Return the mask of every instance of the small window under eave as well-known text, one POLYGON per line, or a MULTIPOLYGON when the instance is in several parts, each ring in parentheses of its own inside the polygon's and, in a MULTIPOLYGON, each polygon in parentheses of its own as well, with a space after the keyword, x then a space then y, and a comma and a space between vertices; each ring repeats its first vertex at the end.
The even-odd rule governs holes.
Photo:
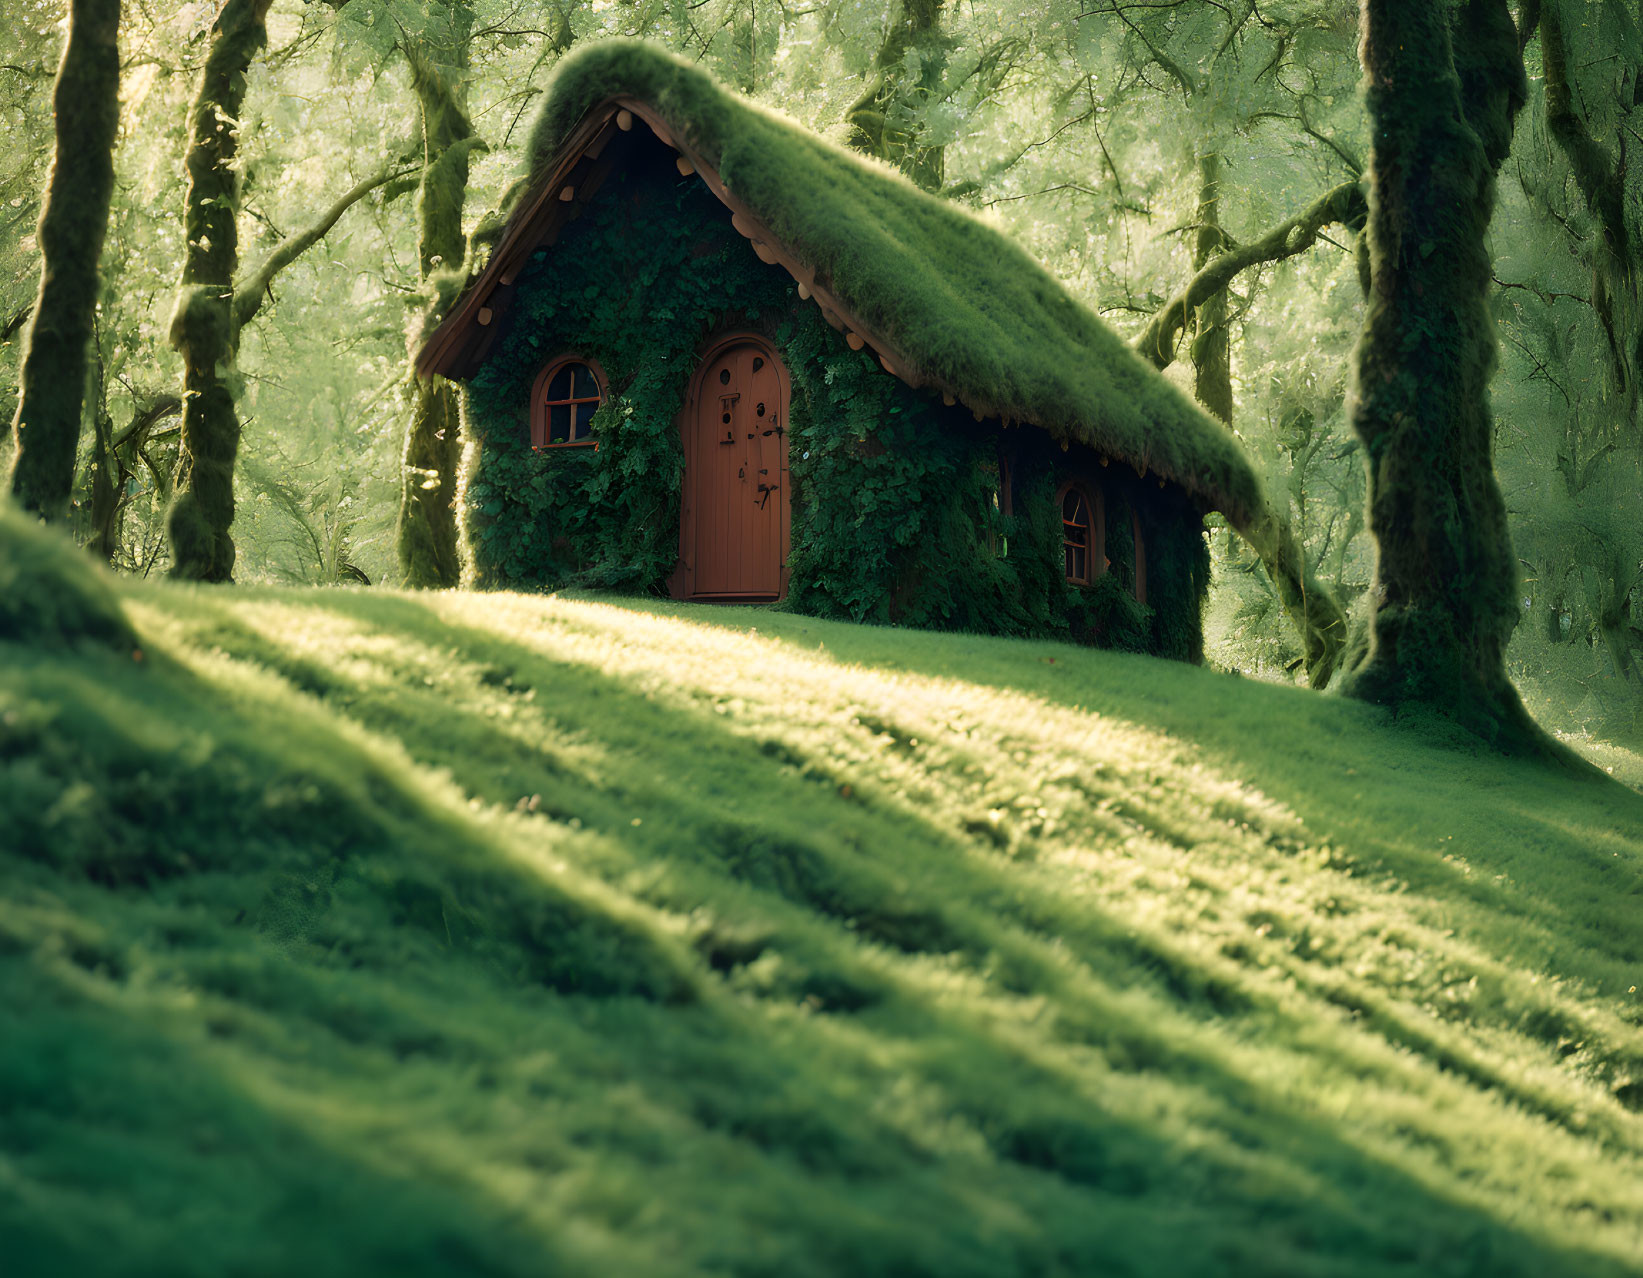
POLYGON ((1092 493, 1081 483, 1071 482, 1062 486, 1058 496, 1063 532, 1064 576, 1070 584, 1087 585, 1106 572, 1104 510, 1099 492, 1092 493))

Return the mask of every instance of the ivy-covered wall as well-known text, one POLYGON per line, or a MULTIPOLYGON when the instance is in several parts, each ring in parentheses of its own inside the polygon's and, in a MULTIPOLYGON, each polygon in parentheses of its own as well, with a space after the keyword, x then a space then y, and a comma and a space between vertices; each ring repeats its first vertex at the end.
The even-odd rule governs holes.
POLYGON ((822 616, 1026 636, 1058 636, 1192 660, 1201 654, 1199 615, 1208 576, 1200 516, 1176 489, 1159 490, 1117 462, 1103 471, 1094 454, 1067 453, 1034 428, 1002 429, 888 376, 868 352, 852 352, 781 269, 759 262, 700 179, 678 177, 669 151, 649 142, 613 174, 586 211, 525 269, 506 330, 466 394, 467 431, 475 443, 463 494, 471 571, 476 584, 528 589, 580 584, 659 593, 677 560, 684 455, 675 420, 705 339, 726 331, 755 331, 770 340, 788 369, 792 392, 788 421, 791 496, 790 609, 822 616), (597 361, 609 379, 608 396, 592 420, 597 448, 531 448, 528 398, 536 375, 551 358, 571 352, 597 361), (1115 569, 1090 588, 1070 587, 1063 578, 1057 486, 1075 474, 1102 488, 1107 512, 1107 552, 1115 569), (1132 506, 1139 514, 1147 552, 1148 605, 1133 600, 1132 506), (1014 512, 1004 517, 997 503, 1001 454, 1010 462, 1014 512))

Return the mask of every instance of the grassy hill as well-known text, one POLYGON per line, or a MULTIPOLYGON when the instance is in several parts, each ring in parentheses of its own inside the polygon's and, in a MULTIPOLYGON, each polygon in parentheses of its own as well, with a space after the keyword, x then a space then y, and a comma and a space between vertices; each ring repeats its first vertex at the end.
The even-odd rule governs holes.
POLYGON ((7 1274, 328 1275, 1643 1275, 1643 797, 1612 781, 1479 756, 1354 704, 1151 660, 1057 646, 849 627, 777 613, 590 598, 110 586, 52 541, 8 523, 0 567, 0 1231, 7 1274))

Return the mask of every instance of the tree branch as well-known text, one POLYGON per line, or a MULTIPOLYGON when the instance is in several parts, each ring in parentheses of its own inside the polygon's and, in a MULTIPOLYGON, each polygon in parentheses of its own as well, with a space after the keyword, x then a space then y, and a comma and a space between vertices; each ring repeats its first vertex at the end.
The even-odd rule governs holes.
POLYGON ((18 311, 0 327, 0 344, 9 341, 27 322, 34 312, 35 307, 32 301, 18 311))
POLYGON ((1361 229, 1368 212, 1364 191, 1355 181, 1337 186, 1295 216, 1254 241, 1217 255, 1198 271, 1184 289, 1160 310, 1134 342, 1135 348, 1162 371, 1175 360, 1179 337, 1194 313, 1209 300, 1227 288, 1238 275, 1253 266, 1284 260, 1307 250, 1315 243, 1324 227, 1336 223, 1361 229))
POLYGON ((1310 123, 1303 108, 1293 115, 1278 111, 1257 111, 1248 116, 1251 123, 1262 120, 1282 120, 1298 123, 1303 132, 1330 149, 1347 167, 1355 177, 1361 177, 1363 165, 1359 158, 1333 137, 1320 131, 1310 123))
POLYGON ((1161 51, 1136 24, 1131 21, 1120 8, 1112 11, 1118 18, 1137 37, 1150 53, 1153 62, 1173 78, 1181 88, 1184 99, 1190 100, 1197 94, 1199 86, 1180 66, 1161 51))
POLYGON ((235 326, 242 329, 259 313, 275 276, 325 236, 349 208, 374 190, 415 170, 415 166, 389 165, 357 184, 343 195, 313 223, 281 241, 255 271, 235 290, 233 304, 235 326))
POLYGON ((159 396, 145 405, 139 405, 127 427, 115 436, 108 450, 112 455, 124 446, 135 436, 146 434, 158 422, 181 411, 183 403, 178 396, 166 394, 159 396))
POLYGON ((1625 225, 1623 185, 1612 157, 1593 136, 1574 106, 1567 66, 1567 53, 1558 5, 1555 1, 1540 8, 1540 30, 1548 125, 1571 166, 1579 189, 1601 226, 1608 246, 1622 264, 1627 261, 1627 230, 1625 225))

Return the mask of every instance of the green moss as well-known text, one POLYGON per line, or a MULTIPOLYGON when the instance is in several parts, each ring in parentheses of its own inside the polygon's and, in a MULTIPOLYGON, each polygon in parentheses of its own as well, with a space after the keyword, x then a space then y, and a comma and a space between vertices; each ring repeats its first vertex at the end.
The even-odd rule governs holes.
POLYGON ((231 580, 236 554, 230 531, 234 516, 233 474, 241 431, 235 401, 234 366, 240 344, 232 310, 234 277, 238 267, 237 215, 239 210, 238 127, 250 63, 266 44, 269 0, 226 0, 214 19, 208 55, 191 109, 184 221, 187 245, 183 274, 170 331, 171 343, 183 359, 183 416, 175 496, 166 521, 172 549, 172 576, 215 583, 231 580))
POLYGON ((1643 799, 1617 786, 1400 732, 1378 708, 1125 654, 831 622, 764 609, 468 592, 204 590, 117 580, 149 660, 56 640, 6 645, 0 672, 0 1224, 8 1278, 121 1275, 791 1275, 795 1278, 1285 1274, 1298 1278, 1637 1278, 1643 1018, 1636 992, 1643 799))
POLYGON ((1345 690, 1363 699, 1448 715, 1503 747, 1539 750, 1550 744, 1533 725, 1504 672, 1504 648, 1519 618, 1516 561, 1491 455, 1494 427, 1488 388, 1498 350, 1488 303, 1493 279, 1485 238, 1495 202, 1495 185, 1527 87, 1511 15, 1503 0, 1468 0, 1459 13, 1459 56, 1455 55, 1447 11, 1413 0, 1399 0, 1365 12, 1364 63, 1370 74, 1366 99, 1373 130, 1368 240, 1373 284, 1356 361, 1352 426, 1364 443, 1369 481, 1369 525, 1377 550, 1369 652, 1345 690))
POLYGON ((27 644, 47 648, 90 642, 129 655, 137 646, 136 638, 104 575, 65 536, 52 532, 5 505, 0 505, 0 643, 27 644))
MULTIPOLYGON (((464 108, 460 72, 466 66, 472 7, 461 1, 450 6, 444 45, 409 38, 402 44, 419 104, 425 155, 417 196, 420 274, 434 314, 447 306, 467 266, 462 224, 472 154, 483 149, 464 108)), ((461 451, 461 417, 457 397, 450 386, 412 379, 412 409, 402 458, 400 507, 396 530, 396 551, 403 583, 416 588, 453 587, 460 579, 460 538, 456 499, 461 451)))
POLYGON ((722 89, 704 72, 648 44, 607 40, 569 53, 556 70, 532 140, 532 172, 541 177, 568 132, 591 106, 620 93, 636 96, 658 110, 675 132, 717 169, 725 184, 818 274, 863 323, 893 341, 906 368, 992 416, 1037 425, 1058 440, 1084 444, 1174 480, 1202 503, 1223 510, 1237 527, 1258 517, 1261 485, 1232 438, 1057 284, 1042 267, 986 221, 918 190, 898 176, 722 89))
POLYGON ((48 519, 61 519, 68 505, 81 426, 86 347, 92 335, 99 283, 98 266, 106 233, 114 179, 113 152, 119 118, 118 0, 76 0, 68 20, 68 36, 54 89, 55 153, 39 227, 42 275, 19 371, 19 400, 13 427, 16 449, 7 487, 25 508, 48 519))
POLYGON ((457 509, 458 469, 462 450, 460 408, 457 392, 448 383, 411 382, 411 418, 401 463, 402 486, 400 511, 396 532, 396 547, 402 582, 417 589, 456 587, 460 579, 459 524, 457 509))
MULTIPOLYGON (((1121 643, 1188 659, 1200 649, 1198 607, 1207 575, 1195 566, 1203 545, 1198 514, 1183 494, 1102 470, 1093 451, 1065 454, 1040 430, 1002 431, 886 375, 869 352, 854 352, 796 294, 786 273, 758 262, 700 182, 679 178, 660 146, 614 173, 598 200, 525 270, 504 338, 467 391, 467 426, 479 442, 464 496, 474 579, 482 585, 558 587, 575 584, 660 592, 677 559, 683 459, 676 421, 701 342, 714 333, 741 328, 761 332, 779 352, 792 382, 788 440, 792 501, 789 608, 821 616, 1003 634, 1069 635, 1111 645, 1131 630, 1094 624, 1062 575, 1060 529, 1053 482, 1070 464, 1121 498, 1122 547, 1129 547, 1128 513, 1134 501, 1163 555, 1152 567, 1160 603, 1137 612, 1139 629, 1121 643), (550 359, 571 351, 596 360, 610 379, 609 396, 592 421, 597 448, 531 449, 527 399, 537 373, 550 359), (1001 449, 1013 456, 1014 515, 1005 519, 997 507, 1001 449)), ((1134 591, 1133 551, 1113 555, 1125 591, 1134 591)))

